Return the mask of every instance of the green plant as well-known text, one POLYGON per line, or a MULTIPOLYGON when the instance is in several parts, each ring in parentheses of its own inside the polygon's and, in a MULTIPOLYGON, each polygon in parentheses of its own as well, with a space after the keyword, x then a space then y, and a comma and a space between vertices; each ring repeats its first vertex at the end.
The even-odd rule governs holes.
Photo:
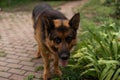
POLYGON ((7 55, 4 51, 0 51, 0 57, 5 57, 7 55))
POLYGON ((115 5, 114 3, 115 7, 115 10, 113 14, 114 17, 118 19, 120 19, 120 1, 119 0, 115 0, 115 5))
POLYGON ((114 18, 119 19, 120 19, 120 1, 118 0, 100 0, 102 4, 106 5, 104 6, 110 6, 108 7, 113 6, 114 8, 110 15, 112 15, 114 18))
POLYGON ((29 75, 23 80, 34 80, 32 79, 36 77, 33 75, 29 75))
POLYGON ((78 70, 75 68, 69 65, 65 67, 60 67, 63 74, 62 77, 59 77, 54 75, 52 79, 53 80, 79 80, 79 76, 78 78, 79 74, 79 70, 78 70))
POLYGON ((37 66, 36 68, 35 66, 35 71, 39 71, 43 70, 43 66, 37 66))
POLYGON ((120 80, 120 75, 119 77, 120 71, 120 40, 119 42, 120 36, 120 27, 110 20, 108 20, 108 22, 103 24, 103 25, 96 30, 94 30, 94 31, 88 28, 88 31, 87 31, 81 36, 88 35, 90 36, 88 37, 82 41, 81 42, 82 46, 79 50, 78 48, 77 55, 76 53, 73 57, 75 60, 76 58, 77 64, 72 66, 77 66, 83 69, 83 71, 80 75, 81 78, 84 78, 86 76, 90 76, 94 78, 93 80, 120 80), (82 64, 82 68, 81 66, 82 64))

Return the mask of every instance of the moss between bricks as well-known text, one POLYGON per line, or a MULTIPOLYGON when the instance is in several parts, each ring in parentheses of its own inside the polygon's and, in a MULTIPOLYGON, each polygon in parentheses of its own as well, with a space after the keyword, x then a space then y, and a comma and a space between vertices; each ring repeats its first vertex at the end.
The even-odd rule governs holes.
POLYGON ((39 66, 35 67, 35 69, 36 73, 38 71, 42 71, 43 70, 43 66, 39 66))
POLYGON ((0 57, 5 57, 7 55, 4 51, 0 51, 0 57))
POLYGON ((35 76, 31 74, 27 76, 24 80, 33 80, 34 77, 35 79, 35 76))

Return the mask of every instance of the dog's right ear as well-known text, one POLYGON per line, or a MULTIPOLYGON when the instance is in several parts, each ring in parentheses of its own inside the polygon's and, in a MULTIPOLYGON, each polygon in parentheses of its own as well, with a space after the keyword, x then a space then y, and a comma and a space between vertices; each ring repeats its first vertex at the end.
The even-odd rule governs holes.
POLYGON ((80 13, 76 13, 71 19, 69 23, 72 28, 76 30, 78 29, 80 20, 80 13))

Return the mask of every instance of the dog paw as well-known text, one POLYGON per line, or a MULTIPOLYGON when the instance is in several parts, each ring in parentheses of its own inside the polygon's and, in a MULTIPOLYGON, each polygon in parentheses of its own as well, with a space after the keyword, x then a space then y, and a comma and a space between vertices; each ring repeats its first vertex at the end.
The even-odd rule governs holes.
POLYGON ((56 71, 55 69, 55 74, 61 77, 62 76, 62 72, 58 69, 56 71))
POLYGON ((43 80, 50 80, 50 74, 43 74, 43 80))
POLYGON ((41 54, 37 52, 35 55, 35 58, 40 58, 41 56, 41 54))

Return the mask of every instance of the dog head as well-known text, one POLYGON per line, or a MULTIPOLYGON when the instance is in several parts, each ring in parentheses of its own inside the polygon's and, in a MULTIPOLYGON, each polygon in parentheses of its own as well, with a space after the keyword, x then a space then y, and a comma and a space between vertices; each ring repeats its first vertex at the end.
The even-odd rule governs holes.
POLYGON ((66 20, 56 19, 52 21, 49 21, 49 24, 47 28, 47 32, 48 36, 47 41, 47 45, 49 45, 49 47, 54 53, 58 55, 58 56, 61 61, 62 65, 66 65, 67 63, 68 58, 69 60, 70 55, 70 51, 72 48, 76 43, 76 38, 77 30, 79 26, 80 17, 79 13, 75 14, 70 20, 66 20))

